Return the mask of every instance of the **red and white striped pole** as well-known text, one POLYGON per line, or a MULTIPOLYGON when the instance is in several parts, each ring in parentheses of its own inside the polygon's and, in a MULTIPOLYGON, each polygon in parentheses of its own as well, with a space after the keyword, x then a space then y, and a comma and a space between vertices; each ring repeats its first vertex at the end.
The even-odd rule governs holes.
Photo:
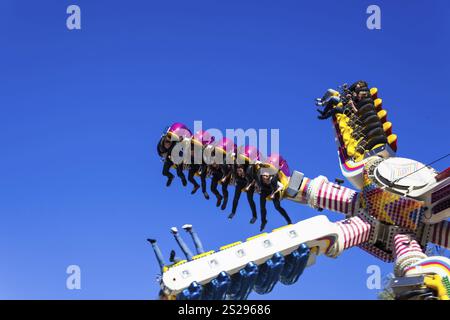
POLYGON ((395 272, 396 276, 404 276, 405 270, 412 265, 423 259, 427 258, 418 242, 411 235, 403 234, 398 234, 394 236, 394 248, 395 250, 394 255, 396 259, 395 264, 395 272))
POLYGON ((371 225, 360 217, 354 217, 347 219, 343 220, 336 223, 342 233, 339 236, 339 251, 355 246, 359 245, 368 241, 369 239, 371 229, 371 225))
POLYGON ((356 213, 359 205, 358 200, 359 193, 351 189, 328 181, 324 176, 320 176, 310 181, 307 193, 307 203, 314 208, 327 209, 331 211, 343 213, 352 216, 356 213))

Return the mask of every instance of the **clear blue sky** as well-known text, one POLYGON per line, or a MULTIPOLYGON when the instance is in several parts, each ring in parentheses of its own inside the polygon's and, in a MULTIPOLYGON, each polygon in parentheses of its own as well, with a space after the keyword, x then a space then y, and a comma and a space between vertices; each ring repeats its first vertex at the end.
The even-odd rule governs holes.
MULTIPOLYGON (((247 224, 251 214, 243 201, 235 219, 230 222, 224 213, 198 195, 193 196, 176 181, 170 189, 166 188, 155 146, 162 129, 176 120, 192 126, 194 120, 202 120, 207 128, 280 128, 281 152, 291 167, 313 177, 321 174, 333 179, 340 175, 330 123, 317 121, 314 102, 327 88, 361 79, 379 87, 388 115, 399 138, 399 155, 429 162, 450 151, 448 128, 449 109, 450 5, 447 1, 295 1, 203 0, 183 1, 1 0, 0 7, 0 298, 77 299, 105 298, 152 299, 156 297, 158 268, 152 251, 145 238, 157 237, 166 255, 175 245, 169 232, 170 226, 193 222, 208 250, 258 233, 258 226, 247 224), (65 24, 66 7, 77 3, 82 9, 82 31, 68 31, 65 24), (382 30, 371 31, 366 28, 366 7, 376 3, 382 8, 382 30), (65 286, 67 265, 80 265, 82 273, 82 289, 70 291, 65 286)), ((299 282, 292 286, 277 285, 272 294, 261 296, 252 294, 250 298, 297 299, 375 299, 376 291, 366 289, 366 267, 378 263, 386 274, 392 269, 355 247, 336 259, 320 258, 315 266, 306 270, 299 282)), ((301 220, 317 214, 314 210, 291 203, 285 203, 293 220, 301 220)), ((270 206, 268 230, 281 225, 284 220, 270 206)), ((341 215, 329 213, 330 220, 339 220, 341 215)), ((440 162, 436 169, 444 169, 450 163, 440 162)))

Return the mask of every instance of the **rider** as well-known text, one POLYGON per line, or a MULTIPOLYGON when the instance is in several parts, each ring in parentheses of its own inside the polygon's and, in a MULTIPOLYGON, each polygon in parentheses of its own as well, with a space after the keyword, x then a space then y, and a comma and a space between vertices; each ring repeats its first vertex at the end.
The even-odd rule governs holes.
POLYGON ((362 80, 358 80, 349 87, 348 88, 349 91, 351 91, 355 92, 355 90, 360 88, 365 87, 367 88, 368 87, 368 83, 366 81, 362 80))
POLYGON ((370 90, 366 81, 360 80, 351 85, 350 87, 344 89, 345 93, 350 94, 352 99, 356 104, 358 108, 362 107, 364 105, 359 105, 360 102, 364 100, 363 104, 367 104, 366 98, 370 98, 370 90))
POLYGON ((325 111, 322 111, 319 109, 316 110, 321 114, 318 117, 318 119, 323 120, 327 119, 333 116, 338 113, 343 113, 344 111, 344 107, 338 105, 339 102, 333 101, 335 100, 330 100, 327 104, 324 110, 325 111))
POLYGON ((209 165, 209 172, 211 176, 211 190, 217 198, 216 206, 219 207, 220 205, 222 210, 225 210, 227 204, 228 198, 228 184, 229 184, 234 165, 234 158, 236 150, 236 146, 232 140, 227 138, 223 138, 214 148, 212 164, 209 165), (222 196, 217 189, 217 188, 219 181, 222 185, 222 196))
POLYGON ((317 98, 316 101, 316 105, 321 107, 325 107, 323 111, 319 109, 316 110, 321 114, 317 117, 320 119, 325 119, 329 118, 332 114, 330 113, 336 106, 340 101, 339 92, 337 91, 329 88, 322 98, 317 98))
MULTIPOLYGON (((173 161, 171 159, 171 153, 177 142, 171 140, 169 136, 165 134, 160 140, 157 146, 158 155, 161 157, 164 163, 163 166, 162 174, 168 178, 165 186, 170 186, 175 176, 170 172, 170 168, 174 165, 173 161)), ((176 171, 182 182, 183 186, 186 186, 187 182, 183 172, 183 168, 180 164, 176 166, 176 171)))
MULTIPOLYGON (((177 143, 181 141, 185 137, 190 137, 191 134, 188 128, 184 125, 180 123, 175 123, 169 127, 163 135, 158 143, 157 148, 158 155, 161 157, 164 163, 163 166, 162 174, 168 178, 166 186, 170 186, 175 176, 170 172, 170 169, 174 164, 172 157, 173 150, 177 143)), ((183 172, 183 164, 176 164, 176 171, 182 182, 183 186, 186 186, 187 184, 186 178, 183 172)))
POLYGON ((198 183, 195 179, 195 174, 200 173, 202 192, 205 198, 209 200, 209 195, 206 189, 206 184, 207 168, 204 159, 203 154, 204 148, 214 142, 214 136, 212 136, 206 131, 200 131, 195 134, 191 140, 192 144, 191 153, 191 162, 189 165, 189 169, 188 180, 192 183, 194 187, 191 194, 195 194, 200 187, 198 183), (195 154, 200 152, 200 154, 195 154))
MULTIPOLYGON (((355 93, 356 95, 355 99, 358 104, 361 100, 362 101, 367 98, 370 98, 370 91, 368 87, 359 87, 355 89, 355 93)), ((358 107, 362 107, 362 105, 358 105, 358 107)))
POLYGON ((208 166, 208 172, 211 177, 211 183, 210 187, 211 191, 216 197, 217 200, 216 205, 218 207, 220 206, 223 199, 224 198, 217 189, 219 181, 223 178, 223 173, 222 169, 220 165, 216 163, 212 163, 212 164, 208 166))
POLYGON ((236 213, 237 208, 240 197, 242 192, 247 192, 247 199, 251 209, 252 213, 252 217, 250 221, 251 224, 255 223, 257 219, 257 214, 256 205, 253 199, 253 195, 255 190, 254 173, 254 162, 260 161, 260 154, 257 148, 252 146, 245 146, 242 151, 238 152, 237 160, 243 160, 241 163, 236 164, 234 169, 233 176, 235 183, 235 190, 233 200, 232 212, 227 218, 232 219, 236 213))
POLYGON ((280 200, 280 193, 283 189, 283 185, 279 181, 277 173, 273 174, 270 170, 263 168, 260 176, 258 176, 258 185, 260 189, 260 198, 261 220, 261 225, 260 232, 264 229, 267 222, 266 198, 269 197, 273 202, 275 208, 285 219, 288 225, 292 223, 290 218, 285 209, 281 207, 280 200))
POLYGON ((252 217, 249 224, 253 224, 257 221, 257 216, 256 205, 253 199, 253 195, 255 190, 255 186, 250 184, 251 179, 249 174, 250 168, 254 164, 250 164, 246 165, 236 165, 234 176, 235 184, 235 190, 233 200, 232 212, 227 218, 231 219, 235 216, 239 200, 242 192, 246 191, 247 195, 247 199, 251 209, 252 213, 252 217))
POLYGON ((333 89, 329 89, 322 99, 316 99, 316 105, 325 106, 324 110, 316 109, 321 114, 317 117, 322 120, 327 119, 334 115, 338 113, 343 113, 346 108, 350 108, 354 111, 357 111, 352 101, 359 102, 366 98, 370 97, 370 91, 368 85, 366 81, 359 80, 350 86, 343 84, 343 90, 342 97, 340 97, 339 93, 333 89), (340 104, 338 103, 343 102, 340 104))

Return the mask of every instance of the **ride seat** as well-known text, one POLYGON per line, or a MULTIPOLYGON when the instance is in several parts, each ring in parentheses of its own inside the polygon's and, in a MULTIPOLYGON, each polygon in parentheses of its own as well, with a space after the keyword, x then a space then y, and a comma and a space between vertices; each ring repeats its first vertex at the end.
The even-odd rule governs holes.
POLYGON ((387 137, 388 143, 392 149, 392 150, 397 151, 397 136, 396 134, 392 134, 387 137))
POLYGON ((376 100, 378 96, 378 89, 375 87, 374 87, 370 89, 370 94, 373 100, 376 100))
POLYGON ((386 135, 386 136, 390 136, 392 133, 392 123, 390 122, 386 122, 384 123, 383 124, 383 129, 386 135))
POLYGON ((387 111, 385 110, 380 110, 377 114, 381 122, 383 123, 387 121, 387 111))
POLYGON ((380 98, 378 98, 374 100, 375 109, 377 112, 381 110, 382 110, 382 99, 380 98))

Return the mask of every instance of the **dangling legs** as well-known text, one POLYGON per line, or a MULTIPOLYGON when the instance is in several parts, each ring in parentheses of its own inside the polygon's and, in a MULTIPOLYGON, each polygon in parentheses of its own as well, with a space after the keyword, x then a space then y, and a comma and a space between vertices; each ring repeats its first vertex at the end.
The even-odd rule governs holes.
POLYGON ((196 248, 197 254, 205 253, 204 252, 203 246, 200 239, 198 235, 190 224, 186 224, 181 227, 185 230, 190 234, 193 240, 194 244, 196 248))
POLYGON ((161 270, 162 273, 165 266, 164 258, 160 249, 155 239, 147 239, 147 241, 151 244, 155 254, 157 260, 161 270))
POLYGON ((182 185, 185 186, 187 185, 187 181, 185 176, 183 172, 183 164, 179 164, 177 165, 176 166, 176 171, 178 176, 181 180, 182 181, 182 185))
POLYGON ((187 260, 192 260, 193 253, 192 255, 192 253, 184 241, 179 234, 177 229, 176 227, 172 227, 171 230, 172 234, 174 235, 175 239, 182 251, 185 256, 186 256, 187 260))
POLYGON ((236 213, 237 208, 238 204, 242 191, 243 186, 238 184, 235 187, 235 188, 233 200, 232 207, 232 211, 230 215, 229 214, 228 219, 232 219, 236 213))
POLYGON ((267 223, 267 215, 266 202, 266 198, 268 195, 267 193, 263 192, 261 192, 260 197, 260 201, 261 219, 261 224, 260 231, 263 231, 267 223))
POLYGON ((200 187, 198 183, 194 178, 199 169, 199 165, 197 164, 191 164, 189 168, 188 176, 188 180, 194 187, 192 191, 191 190, 191 194, 195 194, 200 187))
POLYGON ((206 178, 207 174, 207 166, 203 164, 201 167, 201 184, 202 192, 205 198, 205 199, 209 200, 209 195, 207 192, 206 178))
POLYGON ((182 261, 182 259, 176 256, 176 254, 175 250, 171 250, 170 254, 169 261, 173 263, 177 263, 181 261, 182 261))
POLYGON ((170 171, 170 169, 173 163, 172 162, 170 159, 166 158, 166 159, 164 162, 163 167, 162 174, 168 178, 166 185, 166 186, 170 186, 172 182, 173 178, 174 180, 174 176, 170 171))
POLYGON ((211 180, 211 186, 210 188, 213 194, 215 195, 217 199, 216 206, 219 207, 223 198, 221 194, 219 193, 217 189, 218 183, 218 179, 214 177, 212 177, 211 180))
POLYGON ((253 224, 256 222, 257 218, 257 213, 256 206, 255 202, 253 198, 255 189, 254 186, 251 186, 247 192, 247 199, 251 209, 252 213, 252 217, 250 221, 251 224, 253 224))
POLYGON ((283 216, 287 223, 288 224, 292 224, 292 222, 290 218, 285 209, 281 207, 280 198, 280 197, 279 193, 277 193, 274 198, 273 201, 274 206, 277 211, 283 216))
POLYGON ((229 179, 228 179, 222 183, 222 190, 223 200, 221 208, 221 210, 225 210, 227 205, 229 193, 228 194, 228 189, 229 179))

